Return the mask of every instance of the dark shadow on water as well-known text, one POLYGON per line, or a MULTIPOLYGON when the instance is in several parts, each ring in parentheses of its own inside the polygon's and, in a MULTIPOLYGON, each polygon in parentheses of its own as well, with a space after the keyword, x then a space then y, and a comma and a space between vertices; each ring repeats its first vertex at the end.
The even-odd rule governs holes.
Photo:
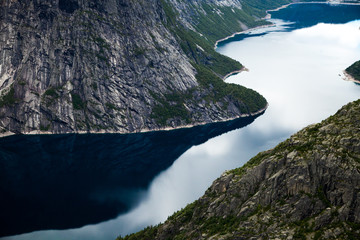
POLYGON ((181 155, 191 147, 205 142, 209 139, 235 129, 243 127, 251 123, 256 118, 250 117, 226 122, 210 124, 186 129, 167 131, 132 134, 41 135, 25 136, 13 136, 0 139, 0 236, 14 235, 38 230, 75 228, 111 219, 128 210, 141 198, 138 193, 147 189, 154 177, 167 168, 181 155))

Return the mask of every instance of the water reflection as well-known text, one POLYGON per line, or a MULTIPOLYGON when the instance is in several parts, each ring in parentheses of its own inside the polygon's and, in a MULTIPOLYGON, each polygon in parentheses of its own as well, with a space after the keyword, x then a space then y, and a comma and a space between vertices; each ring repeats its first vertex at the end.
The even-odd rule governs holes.
MULTIPOLYGON (((225 170, 241 166, 253 156, 259 152, 270 148, 308 124, 318 122, 334 113, 343 105, 350 101, 358 99, 360 95, 360 86, 343 80, 342 71, 360 58, 360 21, 355 21, 344 24, 316 24, 309 28, 304 28, 290 31, 284 30, 290 23, 276 20, 279 26, 252 31, 252 33, 267 33, 255 38, 245 38, 240 42, 231 42, 218 48, 219 52, 236 59, 243 63, 251 71, 232 76, 227 81, 237 83, 256 90, 265 96, 270 105, 265 114, 248 126, 239 130, 229 132, 215 138, 209 139, 206 143, 191 147, 165 170, 159 173, 151 183, 138 205, 134 208, 115 219, 95 225, 89 225, 78 229, 59 231, 42 231, 6 238, 19 240, 42 239, 77 239, 98 240, 113 239, 119 234, 124 235, 138 230, 149 225, 155 225, 164 220, 175 211, 183 207, 201 196, 214 179, 219 176, 225 170), (349 45, 348 39, 353 42, 349 45)), ((356 18, 360 20, 360 11, 354 8, 358 14, 356 18)), ((188 141, 199 136, 191 135, 188 141)), ((323 11, 332 16, 325 7, 323 11)), ((310 16, 318 15, 312 12, 310 16)))
POLYGON ((220 48, 230 43, 241 41, 245 39, 257 38, 258 37, 263 37, 272 32, 282 32, 289 31, 292 29, 291 25, 295 24, 292 22, 285 22, 281 20, 275 19, 270 19, 270 21, 273 25, 266 26, 264 27, 260 27, 255 29, 251 29, 240 34, 237 34, 217 43, 216 47, 220 48))
POLYGON ((243 127, 253 121, 255 117, 250 117, 221 123, 217 123, 172 131, 168 131, 121 135, 117 134, 83 135, 60 135, 14 136, 0 139, 0 190, 1 202, 0 206, 1 218, 0 223, 1 227, 0 235, 17 234, 42 229, 58 229, 73 228, 114 218, 134 206, 143 198, 144 190, 147 189, 152 179, 162 171, 167 168, 181 155, 191 147, 205 142, 209 139, 234 129, 243 127))
MULTIPOLYGON (((270 33, 279 32, 289 32, 296 29, 307 28, 314 26, 320 23, 339 24, 343 24, 359 18, 360 5, 337 5, 318 3, 303 4, 302 3, 290 5, 286 8, 275 11, 269 11, 272 18, 270 21, 274 26, 247 31, 242 34, 238 34, 219 43, 217 46, 222 47, 229 43, 251 38, 262 37, 270 33)), ((347 39, 351 41, 351 38, 347 39)))
POLYGON ((284 21, 294 22, 288 30, 292 30, 297 29, 314 26, 319 23, 342 24, 349 22, 355 19, 358 19, 360 10, 360 5, 345 5, 327 4, 317 3, 303 4, 294 4, 287 7, 278 11, 269 11, 273 19, 281 19, 284 21))

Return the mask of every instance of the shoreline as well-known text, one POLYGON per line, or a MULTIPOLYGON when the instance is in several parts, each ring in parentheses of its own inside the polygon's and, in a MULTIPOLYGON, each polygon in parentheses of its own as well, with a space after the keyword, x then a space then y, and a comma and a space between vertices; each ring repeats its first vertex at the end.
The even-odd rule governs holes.
POLYGON ((223 81, 224 81, 229 77, 237 74, 243 72, 248 72, 249 70, 249 69, 243 66, 243 67, 242 69, 233 71, 227 74, 223 77, 223 81))
MULTIPOLYGON (((313 1, 315 2, 295 2, 284 5, 279 7, 275 9, 271 9, 264 11, 268 14, 264 17, 260 19, 264 20, 269 19, 271 18, 271 14, 268 12, 277 11, 286 8, 291 5, 298 4, 322 4, 341 5, 360 5, 360 3, 355 3, 337 2, 329 1, 323 2, 319 2, 313 1)), ((251 31, 263 28, 274 26, 276 24, 267 24, 265 25, 261 25, 234 33, 228 36, 218 40, 215 43, 214 49, 216 49, 218 44, 223 41, 227 40, 239 34, 243 34, 251 31)))
POLYGON ((268 102, 265 107, 255 112, 248 113, 246 114, 242 114, 238 116, 210 122, 201 122, 194 124, 183 125, 175 127, 167 127, 155 129, 144 129, 132 132, 120 131, 79 131, 60 133, 52 133, 54 132, 36 130, 28 132, 24 132, 19 134, 15 133, 9 131, 4 133, 0 133, 0 138, 2 138, 17 135, 29 135, 27 136, 36 135, 56 135, 79 134, 129 134, 146 133, 151 132, 170 131, 180 129, 186 129, 195 127, 199 126, 203 126, 208 124, 212 124, 230 121, 242 118, 251 117, 255 117, 264 113, 267 109, 269 105, 268 102))
MULTIPOLYGON (((201 122, 194 124, 185 125, 174 127, 167 127, 155 129, 143 129, 132 132, 120 131, 77 131, 62 133, 55 133, 46 131, 36 130, 28 132, 24 132, 19 134, 8 131, 0 133, 0 138, 16 135, 36 135, 75 134, 126 134, 143 133, 159 131, 169 131, 179 129, 190 128, 203 125, 221 122, 231 121, 239 118, 252 117, 259 115, 265 112, 269 105, 268 102, 265 107, 261 109, 256 112, 247 114, 241 114, 240 116, 209 122, 201 122)), ((284 5, 279 7, 275 9, 266 10, 267 15, 261 19, 263 20, 270 19, 272 15, 268 12, 277 11, 286 8, 291 5, 296 4, 323 4, 346 5, 360 5, 360 3, 356 3, 336 2, 329 1, 325 2, 295 2, 284 5)), ((214 49, 216 49, 218 44, 223 41, 227 40, 237 35, 249 32, 255 30, 263 28, 275 26, 275 24, 269 24, 261 25, 238 32, 236 32, 224 38, 220 39, 215 42, 214 49)), ((240 73, 244 71, 250 71, 244 65, 243 68, 231 72, 227 74, 223 77, 223 80, 233 75, 240 73)), ((345 80, 351 81, 360 84, 360 81, 355 79, 344 71, 345 80)))
MULTIPOLYGON (((169 131, 173 130, 190 128, 198 126, 202 126, 208 124, 223 122, 231 121, 236 119, 248 117, 254 117, 263 114, 268 108, 269 104, 267 103, 265 107, 255 112, 247 114, 240 114, 240 116, 228 118, 226 119, 209 122, 200 122, 195 124, 183 125, 175 127, 167 127, 155 129, 145 129, 137 130, 133 132, 119 131, 104 131, 106 130, 98 131, 78 131, 59 133, 55 133, 48 131, 35 130, 27 132, 16 133, 9 131, 4 132, 0 134, 0 138, 8 137, 16 135, 29 135, 27 136, 36 135, 56 135, 79 134, 130 134, 143 133, 165 131, 169 131)), ((262 25, 239 32, 236 32, 224 38, 217 40, 215 43, 214 49, 216 49, 219 42, 226 40, 238 34, 245 33, 245 32, 263 28, 273 26, 276 24, 268 24, 266 25, 262 25)), ((240 73, 244 71, 250 71, 244 65, 241 69, 233 71, 225 75, 222 79, 225 81, 225 79, 233 75, 240 73)), ((3 130, 7 130, 4 127, 3 130)))
MULTIPOLYGON (((219 43, 223 41, 227 40, 233 37, 234 37, 239 34, 243 34, 251 31, 263 28, 275 26, 275 24, 269 22, 269 24, 261 25, 251 28, 237 32, 235 32, 232 34, 228 36, 218 40, 215 42, 214 49, 216 49, 219 43)), ((271 18, 271 14, 267 13, 270 11, 277 11, 284 8, 296 3, 290 3, 279 7, 275 9, 267 10, 265 11, 267 15, 260 20, 263 20, 269 19, 271 18)))
POLYGON ((224 38, 220 39, 215 42, 214 48, 216 51, 216 47, 217 48, 219 43, 223 41, 227 40, 236 36, 237 35, 242 34, 255 30, 268 27, 274 26, 276 24, 268 24, 266 25, 262 25, 255 27, 251 28, 238 32, 236 32, 224 38))
POLYGON ((356 79, 351 75, 344 70, 343 73, 344 75, 343 80, 346 81, 350 81, 355 83, 360 84, 360 81, 356 79))

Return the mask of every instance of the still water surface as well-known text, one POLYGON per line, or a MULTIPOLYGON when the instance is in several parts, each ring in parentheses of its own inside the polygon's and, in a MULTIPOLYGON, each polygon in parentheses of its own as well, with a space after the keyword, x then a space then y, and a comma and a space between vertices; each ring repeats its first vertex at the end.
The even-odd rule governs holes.
MULTIPOLYGON (((201 196, 214 180, 226 170, 241 166, 260 151, 269 149, 307 125, 318 122, 333 114, 343 105, 360 97, 360 86, 352 82, 343 80, 343 70, 360 58, 360 19, 360 6, 331 6, 323 4, 308 4, 306 5, 295 5, 272 14, 275 26, 254 30, 238 36, 218 46, 218 51, 243 63, 250 70, 227 78, 228 82, 237 83, 253 89, 264 95, 270 104, 267 111, 248 126, 207 140, 209 136, 197 142, 183 146, 179 153, 185 152, 174 162, 167 163, 169 167, 157 175, 146 188, 141 190, 136 195, 138 204, 131 206, 129 211, 112 220, 71 230, 46 230, 4 238, 5 239, 92 239, 96 240, 113 239, 120 234, 124 235, 139 230, 148 225, 154 225, 164 220, 175 211, 180 209, 201 196), (314 11, 320 11, 315 16, 334 16, 329 20, 324 17, 315 20, 302 18, 305 11, 314 16, 314 11)), ((205 135, 210 129, 197 132, 205 135)), ((189 136, 188 140, 195 136, 189 136)))

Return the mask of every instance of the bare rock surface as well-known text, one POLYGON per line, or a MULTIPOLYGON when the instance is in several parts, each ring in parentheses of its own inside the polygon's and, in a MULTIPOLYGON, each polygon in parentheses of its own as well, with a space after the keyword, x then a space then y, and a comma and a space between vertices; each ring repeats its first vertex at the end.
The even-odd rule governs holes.
POLYGON ((295 134, 273 149, 260 153, 249 161, 245 166, 226 172, 218 178, 200 199, 170 217, 165 223, 155 227, 150 227, 141 232, 125 237, 125 239, 145 239, 149 236, 153 239, 304 239, 360 239, 360 100, 345 106, 334 115, 318 124, 312 125, 295 134))
MULTIPOLYGON (((186 5, 164 0, 137 1, 123 0, 101 1, 60 0, 42 1, 29 0, 21 1, 6 0, 0 2, 0 130, 3 135, 14 133, 60 133, 83 132, 115 132, 124 133, 181 127, 237 118, 265 108, 266 100, 255 109, 249 109, 245 100, 225 94, 218 98, 211 97, 217 90, 214 85, 204 85, 199 82, 199 73, 193 64, 210 65, 217 59, 209 57, 216 54, 213 50, 206 50, 198 44, 197 53, 184 52, 185 45, 195 45, 191 40, 181 41, 182 34, 175 32, 180 28, 185 32, 192 31, 191 23, 169 22, 182 11, 176 7, 186 5), (196 54, 200 54, 204 60, 196 62, 198 58, 196 54)), ((219 6, 231 6, 240 8, 240 1, 212 1, 219 6)), ((207 69, 217 77, 222 77, 215 70, 207 69)), ((223 58, 226 67, 228 61, 236 61, 223 58)), ((258 93, 254 98, 262 98, 258 93)), ((240 63, 234 65, 241 69, 240 63)))

